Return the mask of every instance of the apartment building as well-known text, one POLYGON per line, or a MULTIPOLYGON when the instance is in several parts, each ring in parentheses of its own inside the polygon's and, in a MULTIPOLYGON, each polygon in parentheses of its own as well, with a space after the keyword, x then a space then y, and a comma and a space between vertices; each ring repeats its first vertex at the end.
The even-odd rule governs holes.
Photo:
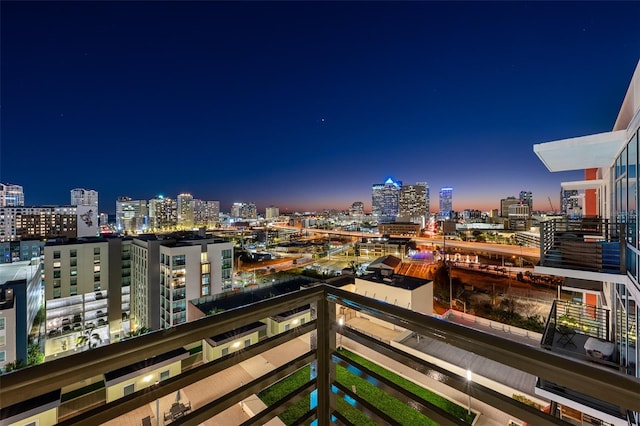
MULTIPOLYGON (((608 132, 549 142, 534 145, 533 150, 550 172, 585 170, 585 180, 561 183, 564 191, 584 191, 584 214, 583 218, 549 221, 541 224, 541 261, 535 272, 565 277, 564 289, 572 292, 572 302, 555 301, 542 340, 542 346, 552 351, 590 362, 640 378, 640 351, 638 345, 638 330, 640 314, 640 242, 637 223, 640 110, 640 61, 636 69, 612 130, 608 132)), ((640 413, 621 409, 614 405, 590 398, 565 386, 560 386, 545 380, 540 380, 535 392, 555 402, 554 412, 573 424, 613 424, 618 425, 639 424, 640 413)))
POLYGON ((98 210, 98 191, 89 189, 79 188, 74 189, 70 190, 70 205, 76 205, 91 206, 98 210))
POLYGON ((39 257, 28 261, 20 261, 0 266, 0 372, 8 364, 19 360, 27 362, 28 356, 28 337, 42 302, 41 279, 42 271, 39 257))
POLYGON ((99 234, 97 209, 90 206, 45 206, 27 207, 22 206, 18 207, 0 207, 0 242, 30 239, 65 237, 72 238, 94 236, 99 234))
POLYGON ((0 183, 0 207, 11 207, 24 206, 24 194, 22 185, 0 183))
POLYGON ((114 286, 109 273, 109 242, 103 238, 94 237, 71 240, 61 239, 49 241, 44 248, 44 293, 46 317, 45 324, 46 341, 45 346, 45 357, 69 354, 86 347, 107 344, 111 341, 110 328, 110 321, 114 319, 110 314, 108 301, 114 286))
POLYGON ((132 239, 131 256, 131 312, 134 329, 142 327, 152 329, 167 328, 187 321, 187 301, 232 290, 233 264, 233 243, 220 240, 189 235, 161 237, 154 235, 143 235, 132 239))

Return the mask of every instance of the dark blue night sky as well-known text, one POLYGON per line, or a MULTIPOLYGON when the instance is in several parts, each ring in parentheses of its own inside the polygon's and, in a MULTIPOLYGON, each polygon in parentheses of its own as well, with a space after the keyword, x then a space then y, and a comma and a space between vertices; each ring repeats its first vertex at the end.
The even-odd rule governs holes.
POLYGON ((408 183, 427 181, 431 188, 432 211, 436 211, 440 186, 454 186, 454 210, 498 208, 500 199, 529 189, 534 192, 535 208, 546 209, 548 195, 558 204, 560 181, 582 179, 582 173, 550 174, 532 152, 534 143, 611 130, 640 53, 640 2, 449 2, 239 2, 1 2, 1 151, 0 182, 23 184, 27 205, 68 204, 70 188, 80 187, 99 190, 101 210, 113 212, 117 195, 143 198, 189 192, 199 199, 220 200, 223 212, 235 201, 254 202, 261 208, 273 204, 285 211, 348 207, 353 201, 363 201, 370 210, 372 185, 390 176, 408 183))

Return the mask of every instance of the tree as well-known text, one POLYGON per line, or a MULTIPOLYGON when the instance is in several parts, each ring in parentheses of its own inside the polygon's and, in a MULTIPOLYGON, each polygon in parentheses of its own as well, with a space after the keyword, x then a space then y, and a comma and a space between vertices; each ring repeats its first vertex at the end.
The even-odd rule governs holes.
POLYGON ((35 343, 30 343, 28 346, 28 358, 27 363, 29 366, 39 364, 44 362, 44 354, 40 350, 40 346, 35 343))
POLYGON ((89 349, 96 348, 101 341, 99 334, 93 333, 94 329, 94 326, 89 326, 91 327, 86 328, 83 333, 76 338, 76 347, 80 348, 84 348, 85 346, 89 349))
POLYGON ((449 269, 446 265, 444 261, 440 261, 434 272, 433 278, 434 286, 434 295, 444 301, 449 301, 449 269))

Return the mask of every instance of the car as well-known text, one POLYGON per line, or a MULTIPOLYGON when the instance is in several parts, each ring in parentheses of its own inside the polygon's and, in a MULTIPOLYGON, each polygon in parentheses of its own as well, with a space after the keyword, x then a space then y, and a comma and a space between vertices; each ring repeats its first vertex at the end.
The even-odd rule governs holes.
POLYGON ((53 329, 48 332, 48 336, 51 337, 56 336, 60 334, 60 330, 58 329, 53 329))
POLYGON ((70 331, 72 329, 71 325, 65 325, 64 327, 63 325, 62 331, 65 332, 70 331))

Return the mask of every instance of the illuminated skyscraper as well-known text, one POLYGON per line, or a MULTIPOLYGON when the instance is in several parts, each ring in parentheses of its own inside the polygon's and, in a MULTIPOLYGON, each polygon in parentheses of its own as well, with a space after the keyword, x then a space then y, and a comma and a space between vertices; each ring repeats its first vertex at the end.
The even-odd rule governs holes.
POLYGON ((390 177, 382 184, 374 184, 372 187, 372 213, 377 218, 378 222, 395 221, 399 213, 399 198, 402 185, 402 181, 393 181, 390 177))
POLYGON ((429 203, 428 192, 429 188, 426 182, 419 182, 414 185, 404 185, 401 189, 399 199, 399 215, 402 219, 400 220, 423 224, 422 225, 423 227, 429 212, 429 203))
POLYGON ((191 194, 186 193, 178 194, 177 201, 178 224, 182 226, 188 227, 192 227, 194 224, 194 200, 191 194))
POLYGON ((531 191, 521 191, 519 195, 519 200, 521 204, 527 204, 529 207, 529 211, 532 212, 533 210, 533 196, 531 191))
POLYGON ((270 206, 265 209, 265 219, 269 220, 276 219, 279 217, 279 207, 270 206))
POLYGON ((11 207, 24 206, 24 198, 23 187, 19 185, 11 184, 4 184, 0 183, 0 207, 11 207))
POLYGON ((240 219, 257 219, 257 206, 253 203, 239 203, 237 202, 232 204, 231 211, 231 216, 240 219))
POLYGON ((146 229, 148 225, 148 215, 147 202, 144 200, 133 200, 129 197, 118 197, 116 204, 116 226, 119 231, 136 231, 146 229))
POLYGON ((440 205, 439 214, 440 218, 447 219, 451 219, 452 209, 452 201, 453 187, 442 187, 440 190, 440 197, 439 201, 440 205))

